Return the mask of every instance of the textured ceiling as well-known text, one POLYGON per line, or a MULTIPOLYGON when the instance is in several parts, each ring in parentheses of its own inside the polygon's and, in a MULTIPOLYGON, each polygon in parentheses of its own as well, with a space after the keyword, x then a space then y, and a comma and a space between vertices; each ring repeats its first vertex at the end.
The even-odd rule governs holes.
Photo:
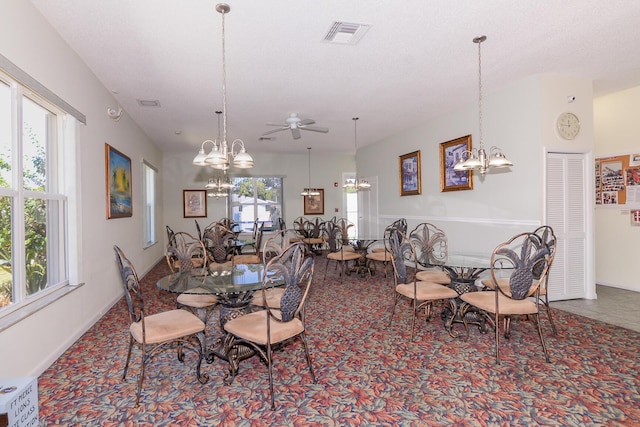
MULTIPOLYGON (((363 146, 477 100, 477 45, 471 39, 485 33, 489 39, 482 44, 483 82, 485 94, 529 75, 551 73, 592 79, 596 96, 640 85, 640 2, 636 0, 551 0, 531 1, 495 0, 321 0, 246 0, 230 2, 231 12, 225 16, 228 112, 228 139, 243 138, 249 152, 305 152, 308 145, 319 151, 354 152, 354 128, 351 118, 358 115, 358 146, 363 146), (302 138, 294 141, 289 131, 273 133, 274 141, 259 141, 261 133, 274 129, 268 122, 282 123, 293 112, 330 129, 329 133, 302 132, 302 138), (334 21, 362 23, 372 26, 357 45, 336 45, 321 41, 334 21)), ((30 0, 108 88, 125 111, 164 151, 196 151, 202 141, 217 136, 217 119, 214 111, 222 108, 221 15, 215 11, 216 1, 204 0, 30 0), (160 108, 138 106, 139 100, 159 100, 160 108)))

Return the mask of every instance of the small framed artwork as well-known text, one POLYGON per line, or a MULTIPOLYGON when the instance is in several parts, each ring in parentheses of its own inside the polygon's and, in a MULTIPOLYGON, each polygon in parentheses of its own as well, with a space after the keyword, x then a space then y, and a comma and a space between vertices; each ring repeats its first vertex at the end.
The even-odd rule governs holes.
POLYGON ((304 215, 324 215, 324 189, 318 189, 320 195, 304 196, 304 215))
POLYGON ((183 190, 183 218, 194 218, 207 217, 207 209, 206 190, 183 190))
POLYGON ((441 192, 464 190, 469 190, 473 189, 472 170, 462 171, 455 171, 453 168, 457 161, 466 157, 471 150, 471 134, 449 141, 440 144, 440 174, 441 192))
POLYGON ((132 204, 131 159, 105 142, 105 159, 107 219, 128 217, 132 217, 132 204))
POLYGON ((421 169, 420 150, 399 156, 400 188, 400 196, 415 195, 421 195, 421 169))

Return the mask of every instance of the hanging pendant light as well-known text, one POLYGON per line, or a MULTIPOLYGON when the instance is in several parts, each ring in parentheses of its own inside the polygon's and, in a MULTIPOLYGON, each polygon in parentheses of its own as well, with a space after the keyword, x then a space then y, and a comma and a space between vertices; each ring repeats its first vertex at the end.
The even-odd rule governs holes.
MULTIPOLYGON (((355 178, 347 179, 343 185, 343 188, 348 189, 346 190, 353 189, 356 191, 366 190, 370 188, 371 184, 363 178, 357 179, 357 173, 355 178)), ((354 143, 356 154, 357 156, 357 123, 358 117, 352 118, 354 125, 354 143)))
POLYGON ((311 160, 310 155, 311 151, 311 147, 308 147, 308 187, 304 188, 302 192, 301 191, 301 196, 315 196, 320 195, 320 191, 316 188, 312 188, 310 185, 311 167, 311 160))
POLYGON ((223 106, 222 114, 223 116, 223 132, 222 139, 218 141, 206 140, 202 143, 199 151, 192 163, 198 166, 204 166, 208 165, 214 168, 222 170, 228 170, 231 164, 237 168, 244 169, 253 167, 254 163, 252 158, 246 151, 243 140, 238 139, 234 140, 229 149, 227 141, 227 118, 226 85, 226 66, 225 43, 225 14, 230 11, 230 6, 223 3, 216 5, 216 9, 222 16, 222 84, 223 106), (205 155, 204 147, 207 142, 212 144, 211 151, 205 155))
POLYGON ((471 151, 466 151, 460 155, 461 157, 455 165, 453 169, 457 171, 478 170, 483 177, 490 168, 500 168, 513 166, 512 162, 508 160, 501 150, 495 146, 491 146, 488 157, 484 148, 483 133, 482 96, 482 74, 481 51, 481 43, 485 41, 487 37, 484 35, 473 39, 474 43, 478 44, 478 56, 479 96, 478 100, 479 122, 479 133, 480 143, 478 148, 471 151))

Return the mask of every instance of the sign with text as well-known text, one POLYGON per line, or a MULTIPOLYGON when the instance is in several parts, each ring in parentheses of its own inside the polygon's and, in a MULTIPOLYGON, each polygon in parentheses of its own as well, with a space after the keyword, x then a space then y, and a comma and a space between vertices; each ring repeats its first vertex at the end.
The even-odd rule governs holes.
POLYGON ((38 394, 37 377, 26 377, 24 378, 0 378, 0 427, 30 427, 39 425, 38 394))

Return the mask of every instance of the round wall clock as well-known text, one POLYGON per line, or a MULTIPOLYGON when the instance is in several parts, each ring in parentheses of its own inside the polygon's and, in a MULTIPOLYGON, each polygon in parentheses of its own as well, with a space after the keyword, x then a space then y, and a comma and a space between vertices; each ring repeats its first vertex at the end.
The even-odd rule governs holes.
POLYGON ((579 119, 575 114, 568 112, 564 112, 557 118, 556 125, 558 133, 561 137, 567 140, 573 140, 578 134, 580 130, 580 123, 579 119))

